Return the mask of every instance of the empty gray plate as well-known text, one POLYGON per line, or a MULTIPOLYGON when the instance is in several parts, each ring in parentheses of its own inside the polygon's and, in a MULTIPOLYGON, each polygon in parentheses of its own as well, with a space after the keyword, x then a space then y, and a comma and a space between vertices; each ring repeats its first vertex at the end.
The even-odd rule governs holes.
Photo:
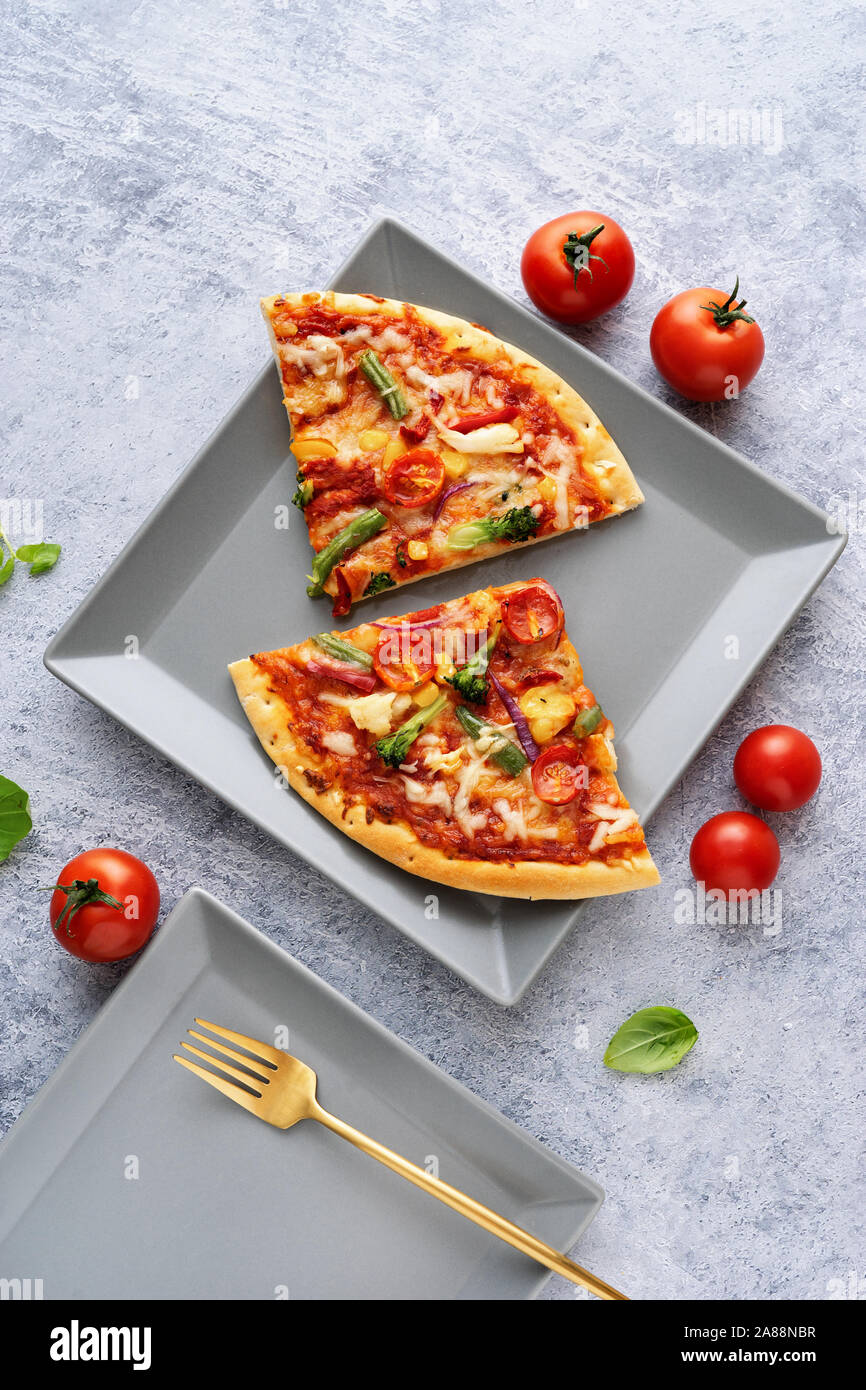
MULTIPOLYGON (((423 607, 475 587, 543 574, 563 596, 570 634, 581 654, 589 683, 615 723, 623 789, 644 819, 659 805, 784 629, 841 552, 845 538, 827 533, 825 514, 767 477, 723 444, 638 388, 587 351, 487 286, 390 220, 377 223, 331 283, 339 290, 372 292, 429 305, 475 320, 544 361, 586 397, 621 446, 646 494, 646 505, 623 517, 365 603, 365 617, 423 607), (739 641, 739 660, 728 659, 725 643, 734 634, 739 641)), ((304 577, 311 557, 302 516, 293 511, 289 532, 274 528, 275 509, 292 497, 296 472, 277 374, 269 365, 47 649, 47 668, 111 714, 495 1000, 513 1004, 573 924, 579 905, 495 899, 429 885, 378 859, 342 835, 292 792, 281 789, 241 710, 225 668, 232 659, 288 644, 331 624, 329 605, 306 598, 304 577), (137 661, 125 655, 130 633, 141 645, 137 661), (424 900, 432 890, 438 901, 438 917, 424 900)))
POLYGON ((170 1060, 196 1015, 283 1046, 315 1068, 324 1107, 441 1177, 565 1251, 598 1212, 602 1189, 464 1089, 204 891, 192 889, 0 1146, 0 1279, 42 1279, 44 1298, 397 1299, 525 1299, 537 1294, 548 1272, 312 1122, 280 1132, 243 1110, 170 1060))

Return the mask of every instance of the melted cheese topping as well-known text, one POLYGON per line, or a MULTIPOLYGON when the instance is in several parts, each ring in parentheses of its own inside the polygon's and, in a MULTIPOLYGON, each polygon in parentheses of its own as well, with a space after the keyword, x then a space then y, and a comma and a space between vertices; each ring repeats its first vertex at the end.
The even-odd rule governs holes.
POLYGON ((571 521, 569 499, 567 486, 568 470, 576 467, 575 449, 557 436, 552 436, 548 441, 542 454, 542 461, 547 471, 547 476, 551 477, 556 486, 556 493, 554 502, 555 524, 558 530, 570 529, 571 521))
POLYGON ((613 822, 618 819, 622 813, 622 808, 607 802, 596 802, 588 802, 586 808, 589 813, 600 819, 613 822))
POLYGON ((513 804, 504 798, 496 798, 493 802, 493 808, 502 820, 505 828, 504 837, 509 843, 519 838, 524 844, 531 835, 537 838, 556 838, 557 832, 555 825, 539 825, 535 823, 538 813, 538 808, 527 809, 523 803, 513 804))
POLYGON ((443 781, 438 779, 426 784, 417 781, 404 774, 403 779, 407 798, 410 803, 442 808, 449 817, 452 812, 452 799, 443 781))
POLYGON ((461 749, 446 750, 441 747, 431 747, 425 752, 424 759, 425 766, 431 771, 435 773, 441 772, 456 773, 462 764, 462 756, 461 749))
POLYGON ((587 465, 596 478, 599 490, 602 496, 607 499, 611 499, 616 492, 616 481, 610 475, 618 468, 615 462, 607 460, 595 460, 587 465))
POLYGON ((478 486, 478 491, 473 494, 473 503, 480 499, 492 498, 514 487, 523 480, 524 475, 517 469, 512 467, 496 467, 492 465, 473 466, 466 474, 466 480, 478 486))
POLYGON ((565 465, 573 466, 577 463, 574 447, 557 435, 551 435, 548 440, 541 456, 541 461, 547 467, 551 467, 554 471, 558 466, 565 465))
POLYGON ((556 527, 560 530, 569 529, 570 521, 569 499, 566 480, 561 472, 556 477, 556 495, 554 505, 556 527))
POLYGON ((391 732, 392 718, 403 712, 411 702, 408 696, 391 691, 378 691, 371 694, 357 697, 342 697, 329 692, 322 693, 319 697, 322 701, 340 706, 348 710, 350 716, 357 729, 368 731, 379 738, 391 732))
POLYGON ((353 735, 346 731, 330 731, 322 735, 322 744, 333 753, 343 756, 356 756, 357 750, 353 735))
POLYGON ((467 839, 473 839, 477 830, 486 825, 487 817, 485 812, 470 813, 469 804, 476 787, 484 775, 491 775, 490 769, 486 767, 484 757, 477 756, 467 746, 468 761, 457 776, 457 790, 454 800, 454 815, 467 839))
POLYGON ((374 336, 372 340, 376 349, 385 352, 406 352, 412 350, 412 343, 411 338, 401 333, 394 325, 389 325, 374 336))
POLYGON ((345 344, 352 346, 358 345, 362 342, 369 342, 373 335, 372 328, 368 325, 360 324, 355 327, 341 333, 341 341, 345 344))
POLYGON ((406 367, 406 377, 414 385, 438 391, 444 397, 450 396, 462 404, 466 404, 470 399, 473 382, 473 375, 469 370, 458 369, 450 373, 437 376, 423 371, 417 364, 412 363, 406 367))
POLYGON ((518 431, 510 424, 506 423, 491 424, 483 426, 464 434, 448 428, 436 421, 435 424, 441 439, 450 447, 460 454, 484 454, 489 455, 512 454, 523 454, 524 447, 518 431))
MULTIPOLYGON (((612 820, 608 814, 600 820, 588 847, 589 853, 597 853, 610 837, 617 836, 629 827, 637 823, 638 819, 636 812, 630 809, 617 808, 616 817, 612 820)), ((607 808, 609 812, 613 808, 607 808)), ((589 809, 594 809, 591 805, 589 809)))
MULTIPOLYGON (((410 803, 443 809, 446 815, 454 817, 463 833, 470 840, 486 825, 488 816, 486 811, 471 812, 469 808, 474 793, 482 779, 502 779, 498 770, 487 763, 486 755, 498 740, 489 736, 449 751, 444 750, 436 735, 427 734, 418 740, 418 745, 425 744, 424 763, 429 770, 455 777, 456 788, 450 793, 442 775, 425 784, 406 776, 406 772, 415 771, 415 764, 401 768, 407 797, 410 803)), ((526 843, 530 839, 557 839, 557 828, 545 815, 545 808, 526 799, 527 788, 522 779, 509 779, 503 793, 492 800, 491 807, 503 823, 505 841, 526 843)))
POLYGON ((329 403, 341 404, 346 396, 346 367, 342 347, 332 339, 323 335, 312 334, 302 347, 289 342, 280 346, 281 359, 322 381, 325 397, 329 403))
POLYGON ((499 383, 493 378, 485 376, 480 379, 478 385, 479 390, 490 407, 496 409, 501 409, 504 403, 502 398, 499 393, 499 383))

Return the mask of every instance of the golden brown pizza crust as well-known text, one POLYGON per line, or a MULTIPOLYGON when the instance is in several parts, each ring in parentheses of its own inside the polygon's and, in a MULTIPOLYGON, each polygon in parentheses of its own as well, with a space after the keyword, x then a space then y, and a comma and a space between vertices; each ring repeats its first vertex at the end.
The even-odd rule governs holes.
POLYGON ((277 765, 293 789, 346 835, 392 864, 429 881, 480 893, 531 899, 572 899, 608 895, 658 884, 660 878, 648 850, 615 864, 592 860, 582 866, 532 862, 503 863, 453 857, 421 843, 407 824, 366 820, 365 808, 358 803, 347 807, 339 787, 316 790, 315 781, 321 767, 326 766, 292 736, 285 703, 271 692, 269 677, 253 660, 241 659, 228 667, 245 713, 268 756, 277 765))
MULTIPOLYGON (((575 433, 583 448, 582 464, 594 477, 613 514, 620 514, 641 504, 644 496, 625 458, 597 415, 577 391, 551 370, 515 346, 497 338, 490 332, 463 319, 423 306, 411 305, 421 322, 425 322, 445 335, 444 351, 460 356, 460 349, 479 360, 500 361, 503 351, 513 365, 518 378, 534 386, 555 410, 567 427, 575 433), (602 463, 612 466, 601 469, 602 463)), ((328 291, 320 296, 322 302, 344 313, 367 317, 403 315, 406 304, 390 299, 377 300, 363 295, 351 295, 328 291)), ((310 302, 310 295, 288 293, 263 299, 261 305, 276 358, 279 364, 279 351, 270 316, 276 299, 280 299, 295 309, 310 302)), ((475 562, 484 556, 479 547, 470 559, 459 563, 475 562)), ((497 553, 503 546, 484 547, 485 553, 497 553)), ((547 534, 538 540, 551 539, 547 534)))

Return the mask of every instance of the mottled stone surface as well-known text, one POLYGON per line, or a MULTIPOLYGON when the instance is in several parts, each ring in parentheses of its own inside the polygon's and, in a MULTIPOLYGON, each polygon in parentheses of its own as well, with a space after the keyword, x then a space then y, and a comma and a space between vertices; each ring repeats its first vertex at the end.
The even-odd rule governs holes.
MULTIPOLYGON (((0 595, 2 771, 31 790, 36 829, 0 870, 0 1126, 9 1126, 108 996, 123 968, 87 968, 55 947, 39 889, 79 847, 113 841, 137 850, 158 869, 166 907, 199 881, 462 1082, 602 1183, 609 1199, 579 1249, 581 1261, 639 1297, 821 1298, 863 1266, 863 1123, 863 571, 862 256, 862 128, 857 123, 863 12, 828 0, 800 8, 738 0, 714 12, 696 0, 621 10, 572 3, 336 3, 4 0, 2 80, 6 253, 2 302, 3 458, 0 497, 44 499, 45 533, 65 547, 58 569, 37 580, 20 573, 0 595), (847 508, 853 533, 842 559, 655 818, 650 836, 669 894, 593 905, 521 1004, 508 1012, 487 1001, 52 678, 40 665, 44 645, 99 577, 265 359, 258 293, 323 282, 376 215, 389 211, 522 303, 519 250, 535 224, 571 206, 603 209, 623 221, 635 243, 639 273, 627 303, 578 339, 664 400, 646 345, 651 317, 666 297, 688 284, 741 282, 767 336, 767 361, 755 385, 733 405, 676 407, 819 505, 847 508), (731 757, 745 730, 776 719, 816 733, 827 774, 815 804, 780 821, 782 931, 677 924, 673 893, 688 884, 687 843, 702 819, 739 801, 727 787, 731 757), (625 1078, 600 1066, 605 1043, 625 1015, 650 1002, 674 1002, 698 1022, 702 1038, 681 1069, 659 1078, 625 1078), (746 110, 735 142, 719 143, 715 107, 746 110), (287 868, 296 886, 283 906, 287 868)), ((572 1289, 551 1281, 545 1297, 570 1298, 572 1289)))

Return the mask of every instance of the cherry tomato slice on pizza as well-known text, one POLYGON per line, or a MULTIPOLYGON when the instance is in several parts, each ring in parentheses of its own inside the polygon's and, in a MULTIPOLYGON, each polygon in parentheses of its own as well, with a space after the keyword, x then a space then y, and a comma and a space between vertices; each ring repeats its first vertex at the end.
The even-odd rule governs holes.
POLYGON ((562 625, 564 616, 561 603, 554 591, 540 584, 531 584, 521 589, 506 599, 502 606, 502 617, 506 629, 514 641, 524 645, 536 642, 555 634, 562 625))
POLYGON ((434 450, 426 448, 416 448, 397 458, 391 466, 384 480, 384 492, 387 499, 396 505, 411 509, 419 508, 428 504, 438 496, 443 486, 445 473, 443 460, 434 450))
POLYGON ((426 680, 435 667, 429 632, 419 634, 420 640, 407 640, 406 634, 394 629, 382 633, 373 656, 374 668, 381 680, 393 690, 403 692, 413 690, 426 680))
POLYGON ((533 763, 531 773, 534 790, 539 799, 549 804, 562 805, 571 802, 586 785, 585 765, 579 751, 570 744, 558 744, 547 748, 533 763))

